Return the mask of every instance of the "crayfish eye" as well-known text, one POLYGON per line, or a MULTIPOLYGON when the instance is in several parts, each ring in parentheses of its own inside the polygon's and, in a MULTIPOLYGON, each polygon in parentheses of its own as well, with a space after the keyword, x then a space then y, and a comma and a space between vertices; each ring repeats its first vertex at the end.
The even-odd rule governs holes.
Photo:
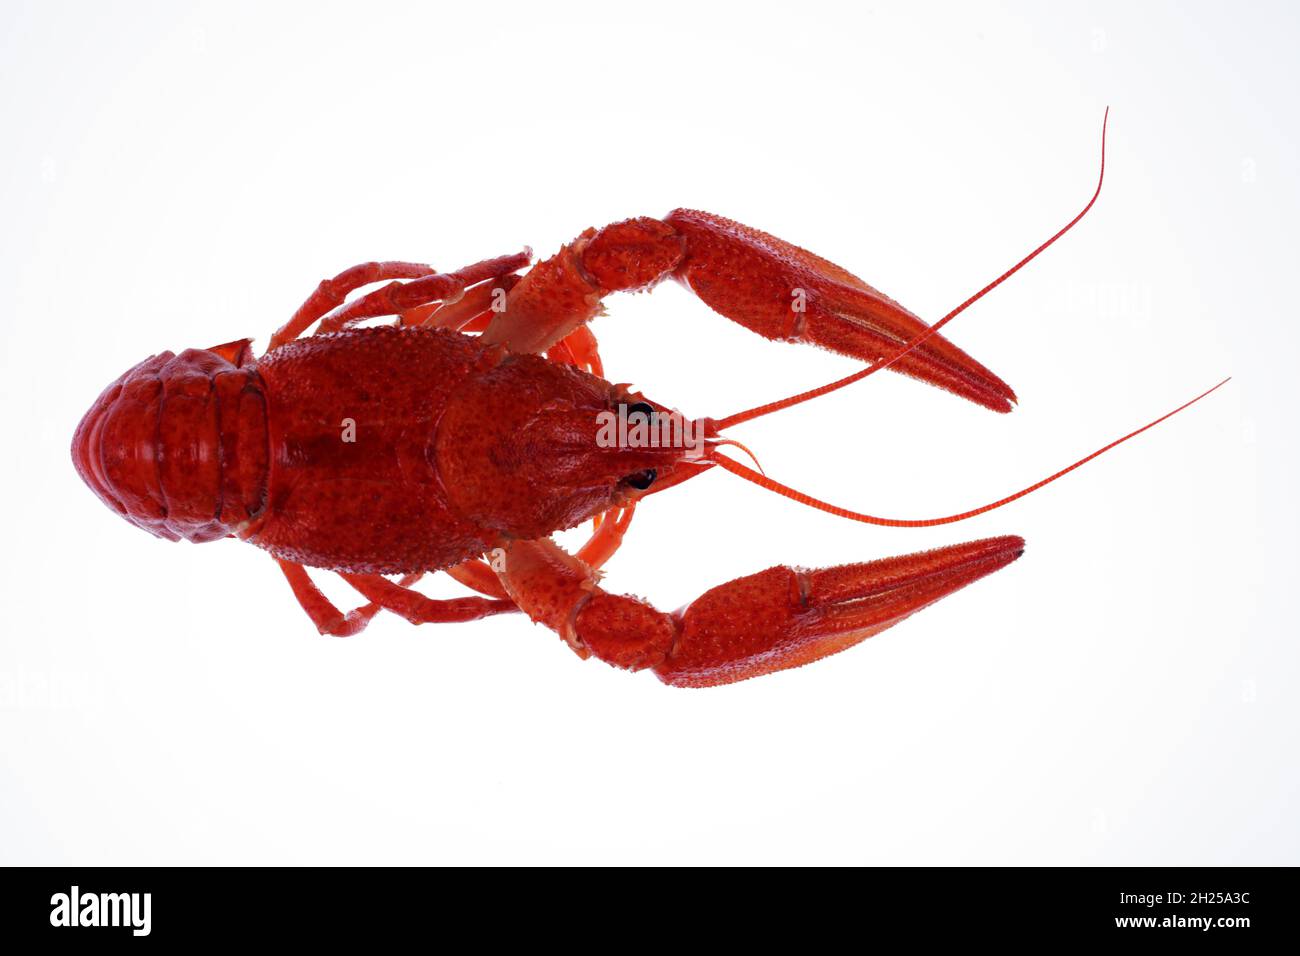
POLYGON ((655 411, 653 407, 647 403, 643 402, 638 402, 631 405, 627 406, 626 412, 628 416, 635 414, 639 414, 644 416, 648 419, 653 418, 655 411))
POLYGON ((651 486, 657 477, 657 473, 655 469, 647 469, 627 476, 623 480, 624 483, 637 490, 646 490, 651 486))

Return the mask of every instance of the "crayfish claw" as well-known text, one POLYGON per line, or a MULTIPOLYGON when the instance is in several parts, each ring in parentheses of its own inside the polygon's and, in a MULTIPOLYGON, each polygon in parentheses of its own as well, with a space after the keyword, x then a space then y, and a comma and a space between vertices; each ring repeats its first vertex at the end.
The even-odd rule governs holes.
POLYGON ((816 570, 803 570, 780 566, 716 587, 675 615, 680 629, 669 657, 653 669, 662 681, 678 686, 703 687, 734 682, 809 663, 846 649, 898 623, 924 607, 1009 564, 1024 552, 1024 540, 1017 536, 1004 536, 955 545, 910 555, 816 570))

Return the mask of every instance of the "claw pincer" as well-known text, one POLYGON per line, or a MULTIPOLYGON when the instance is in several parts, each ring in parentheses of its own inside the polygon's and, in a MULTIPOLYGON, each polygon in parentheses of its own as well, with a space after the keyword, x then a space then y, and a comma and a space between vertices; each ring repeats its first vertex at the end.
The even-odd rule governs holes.
POLYGON ((662 681, 679 686, 700 687, 724 684, 810 663, 848 648, 895 625, 917 611, 1016 560, 1024 552, 1024 539, 1011 535, 954 545, 916 554, 817 570, 778 567, 713 588, 676 615, 680 631, 670 656, 654 669, 662 681))
MULTIPOLYGON (((811 344, 867 362, 877 362, 897 352, 928 327, 919 317, 839 266, 776 237, 722 217, 694 210, 678 209, 664 220, 686 238, 687 254, 675 273, 700 299, 726 317, 769 339, 811 344)), ((1016 395, 1001 379, 944 338, 935 336, 897 360, 897 370, 999 412, 1009 412, 1016 395)))

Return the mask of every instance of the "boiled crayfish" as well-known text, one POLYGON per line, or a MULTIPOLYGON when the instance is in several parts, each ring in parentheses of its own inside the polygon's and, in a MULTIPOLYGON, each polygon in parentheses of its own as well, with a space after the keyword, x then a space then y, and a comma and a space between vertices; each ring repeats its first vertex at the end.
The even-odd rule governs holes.
POLYGON ((1077 217, 1019 264, 933 326, 834 264, 779 239, 715 215, 685 209, 590 230, 527 272, 528 249, 447 273, 407 262, 369 262, 324 281, 255 359, 248 340, 146 358, 102 392, 75 432, 72 457, 82 478, 111 509, 158 537, 202 542, 236 536, 273 554, 298 600, 322 634, 357 634, 381 608, 417 623, 465 621, 518 609, 556 631, 573 650, 683 686, 722 684, 804 664, 847 648, 1018 558, 1025 544, 1018 536, 997 537, 896 558, 811 571, 778 566, 716 587, 673 615, 600 588, 598 570, 619 547, 638 501, 717 466, 816 508, 876 524, 927 525, 959 520, 1020 496, 941 520, 901 521, 859 514, 811 499, 722 454, 724 428, 811 399, 887 366, 996 411, 1009 411, 1016 396, 1001 379, 939 335, 939 327, 1046 248, 1091 208, 1097 192, 1077 217), (667 406, 605 380, 590 322, 609 293, 647 289, 671 276, 719 313, 766 338, 817 345, 873 364, 839 382, 722 419, 684 419, 667 406), (307 566, 336 571, 369 602, 344 614, 308 578, 307 566), (436 601, 410 588, 419 575, 440 569, 483 596, 436 601), (550 535, 593 520, 594 534, 575 555, 560 549, 550 535), (355 328, 362 320, 396 315, 395 325, 355 328), (381 280, 389 284, 348 301, 349 294, 381 280))

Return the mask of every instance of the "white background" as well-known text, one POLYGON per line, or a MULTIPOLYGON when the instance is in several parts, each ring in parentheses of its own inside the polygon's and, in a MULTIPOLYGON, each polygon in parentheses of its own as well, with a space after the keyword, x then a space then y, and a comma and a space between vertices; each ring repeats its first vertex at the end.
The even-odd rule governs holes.
MULTIPOLYGON (((0 863, 719 862, 1205 864, 1298 862, 1296 543, 1297 12, 1288 4, 634 4, 122 4, 4 3, 0 11, 0 323, 3 336, 3 616, 0 625, 0 863), (923 530, 870 529, 806 510, 718 471, 646 502, 606 582, 674 609, 713 585, 779 562, 821 567, 1016 531, 1030 542, 1022 560, 854 650, 812 666, 716 690, 683 691, 574 657, 553 635, 519 617, 416 629, 391 616, 351 641, 318 638, 265 553, 231 541, 199 547, 159 542, 111 515, 78 480, 66 450, 78 418, 107 383, 147 354, 253 335, 264 341, 323 276, 365 258, 410 258, 450 268, 528 244, 547 255, 586 226, 693 205, 739 219, 822 253, 934 319, 1065 223, 1092 193, 1105 105, 1112 106, 1107 186, 1091 216, 1048 254, 951 325, 951 337, 1013 384, 1022 405, 1004 417, 892 374, 737 430, 774 476, 849 507, 918 518, 967 508, 1020 487, 1232 374, 1235 380, 1207 402, 1034 497, 963 525, 923 530)), ((761 341, 669 285, 648 296, 618 297, 598 325, 610 375, 692 415, 723 415, 851 372, 850 359, 761 341)), ((460 593, 444 576, 431 593, 460 593)))

